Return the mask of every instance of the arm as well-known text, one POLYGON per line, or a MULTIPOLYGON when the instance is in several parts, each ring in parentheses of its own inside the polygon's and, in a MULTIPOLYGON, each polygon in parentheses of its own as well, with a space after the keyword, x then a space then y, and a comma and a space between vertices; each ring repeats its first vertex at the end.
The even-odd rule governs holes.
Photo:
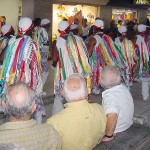
POLYGON ((88 45, 87 43, 87 47, 89 58, 92 56, 94 46, 96 45, 96 39, 92 37, 89 39, 88 45))
POLYGON ((111 141, 114 137, 114 132, 116 127, 117 121, 117 113, 111 112, 113 113, 108 113, 107 116, 107 120, 106 129, 105 133, 106 133, 103 139, 102 140, 103 142, 107 142, 111 141))

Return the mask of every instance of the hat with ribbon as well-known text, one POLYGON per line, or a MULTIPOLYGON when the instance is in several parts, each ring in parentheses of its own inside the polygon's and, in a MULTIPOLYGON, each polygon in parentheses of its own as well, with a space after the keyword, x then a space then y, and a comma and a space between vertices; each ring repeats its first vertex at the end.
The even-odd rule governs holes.
POLYGON ((127 31, 127 27, 125 26, 120 26, 118 29, 119 33, 122 33, 120 34, 125 35, 127 31))
POLYGON ((99 20, 95 20, 94 25, 97 29, 98 28, 104 29, 104 22, 103 21, 98 19, 99 20))
POLYGON ((143 32, 147 30, 146 29, 147 26, 143 24, 139 24, 141 25, 138 25, 138 30, 139 32, 143 32))
POLYGON ((66 21, 62 21, 58 24, 58 28, 60 31, 64 31, 70 26, 68 22, 66 21))
POLYGON ((3 36, 7 34, 8 33, 10 33, 13 29, 13 27, 11 25, 7 24, 6 24, 1 27, 1 31, 3 36))
POLYGON ((23 18, 19 21, 19 30, 20 34, 24 34, 28 31, 33 27, 33 23, 31 19, 29 18, 25 18, 27 17, 23 18))
POLYGON ((48 25, 49 23, 50 25, 50 20, 45 18, 46 19, 42 19, 41 21, 41 25, 40 23, 41 27, 48 25))

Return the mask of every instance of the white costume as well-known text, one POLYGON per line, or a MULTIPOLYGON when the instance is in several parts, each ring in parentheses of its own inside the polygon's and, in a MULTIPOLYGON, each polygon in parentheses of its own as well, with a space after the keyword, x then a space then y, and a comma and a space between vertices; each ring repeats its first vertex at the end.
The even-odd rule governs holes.
POLYGON ((138 30, 141 34, 142 35, 137 35, 136 45, 136 49, 138 58, 138 69, 137 76, 142 82, 142 90, 143 100, 148 100, 149 98, 149 89, 150 81, 149 66, 150 68, 149 64, 150 50, 150 46, 149 48, 148 42, 147 40, 149 40, 150 42, 150 39, 147 39, 146 39, 146 35, 145 33, 146 29, 146 25, 141 24, 139 25, 138 26, 138 30))

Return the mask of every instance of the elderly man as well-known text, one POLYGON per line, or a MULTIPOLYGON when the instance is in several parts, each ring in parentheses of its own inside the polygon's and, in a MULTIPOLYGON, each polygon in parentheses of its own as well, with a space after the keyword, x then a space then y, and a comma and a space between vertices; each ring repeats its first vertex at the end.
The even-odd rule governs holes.
POLYGON ((35 113, 34 112, 34 117, 37 121, 38 124, 42 123, 42 115, 46 113, 45 112, 44 104, 42 100, 42 89, 43 87, 41 79, 41 61, 40 52, 36 42, 32 39, 31 39, 33 28, 33 24, 32 19, 24 17, 26 18, 22 18, 19 22, 19 35, 12 38, 10 40, 8 44, 7 49, 5 54, 5 58, 0 73, 0 79, 2 86, 2 91, 0 91, 0 96, 5 94, 6 87, 14 83, 20 82, 24 82, 28 84, 31 88, 35 90, 38 97, 36 100, 37 107, 35 113))
POLYGON ((47 123, 52 125, 58 132, 60 135, 62 143, 62 149, 65 150, 90 150, 94 148, 98 143, 99 139, 100 141, 104 135, 106 123, 106 117, 101 106, 99 104, 93 103, 88 103, 87 98, 88 93, 87 92, 86 83, 84 79, 84 78, 77 74, 74 74, 67 78, 64 84, 64 96, 66 100, 69 103, 65 104, 65 109, 64 109, 58 113, 47 120, 47 123))
POLYGON ((114 136, 116 133, 124 131, 130 127, 133 123, 133 118, 134 108, 133 99, 127 87, 122 84, 121 83, 121 79, 119 70, 114 66, 108 66, 104 68, 101 70, 100 82, 105 91, 103 92, 102 93, 102 105, 106 113, 107 117, 107 121, 105 135, 102 141, 105 142, 107 142, 113 140, 114 136))
POLYGON ((36 106, 35 102, 36 96, 35 92, 27 85, 24 83, 18 83, 10 86, 7 90, 5 102, 3 100, 2 104, 8 116, 8 122, 0 126, 0 144, 3 143, 14 143, 18 144, 22 146, 28 150, 49 150, 47 149, 57 150, 61 149, 60 139, 58 134, 54 129, 54 128, 49 125, 46 124, 38 125, 35 120, 31 119, 32 117, 33 112, 36 110, 36 106))

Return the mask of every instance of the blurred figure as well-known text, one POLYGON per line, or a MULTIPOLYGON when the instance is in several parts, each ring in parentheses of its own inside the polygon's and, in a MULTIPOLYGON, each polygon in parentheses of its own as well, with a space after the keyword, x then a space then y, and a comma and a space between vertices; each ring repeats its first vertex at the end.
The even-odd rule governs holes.
POLYGON ((6 113, 8 117, 8 122, 5 123, 0 126, 0 144, 9 143, 17 143, 24 147, 25 149, 30 150, 28 149, 41 150, 56 149, 60 150, 61 149, 61 145, 60 138, 58 134, 54 128, 52 126, 45 124, 38 125, 35 120, 31 119, 32 118, 32 114, 36 111, 36 106, 35 102, 36 98, 36 94, 27 84, 23 83, 19 82, 21 83, 14 84, 8 87, 6 94, 6 96, 5 101, 2 101, 2 105, 6 111, 6 113))
POLYGON ((138 24, 137 19, 134 19, 133 22, 134 24, 134 28, 133 26, 134 31, 137 31, 138 24))
MULTIPOLYGON (((48 60, 49 44, 49 39, 48 34, 50 26, 50 20, 48 19, 42 19, 40 23, 40 27, 38 27, 38 28, 34 34, 34 39, 38 44, 40 49, 41 59, 42 75, 41 73, 42 81, 43 87, 46 82, 49 74, 48 65, 48 60)), ((43 91, 43 96, 46 96, 46 92, 43 91)))
POLYGON ((143 100, 148 100, 149 98, 149 93, 150 77, 150 70, 149 72, 150 66, 149 62, 150 60, 150 54, 149 52, 150 48, 148 43, 150 42, 150 39, 146 38, 146 33, 147 35, 146 29, 147 27, 145 26, 147 25, 142 24, 138 25, 138 32, 139 32, 135 39, 136 39, 136 51, 138 59, 137 63, 137 67, 138 69, 136 73, 137 73, 137 79, 140 79, 142 82, 142 90, 143 100))
POLYGON ((71 24, 70 27, 70 32, 74 34, 74 35, 78 35, 78 25, 74 24, 71 24))
POLYGON ((78 36, 82 37, 83 33, 81 25, 79 23, 78 18, 74 18, 74 24, 78 25, 78 36))
POLYGON ((104 135, 106 124, 106 117, 101 106, 99 104, 93 103, 88 103, 87 99, 88 95, 87 86, 86 88, 86 83, 83 77, 78 74, 73 74, 67 78, 64 83, 63 94, 67 102, 64 106, 66 107, 58 113, 47 120, 47 123, 51 125, 57 130, 60 135, 62 144, 62 149, 65 150, 90 150, 94 148, 103 137, 104 135))
POLYGON ((121 84, 121 79, 119 70, 114 66, 107 66, 102 69, 100 79, 100 83, 104 89, 104 92, 102 92, 102 106, 104 109, 106 113, 107 119, 105 135, 103 139, 102 140, 103 142, 107 142, 112 141, 116 133, 122 132, 128 129, 133 123, 134 106, 133 99, 129 91, 125 86, 121 84))
POLYGON ((122 20, 118 20, 117 28, 119 28, 122 24, 122 20))
POLYGON ((132 21, 128 22, 127 26, 127 30, 126 37, 133 42, 134 42, 134 39, 137 33, 138 32, 134 30, 134 25, 136 24, 132 21))
POLYGON ((118 32, 117 27, 115 23, 115 20, 112 20, 110 23, 110 27, 106 32, 106 34, 110 36, 112 38, 113 42, 117 36, 118 32))
POLYGON ((148 17, 146 20, 146 25, 149 26, 150 26, 150 22, 148 17))
POLYGON ((85 17, 82 22, 82 30, 83 32, 82 37, 84 41, 86 40, 89 35, 90 26, 87 25, 87 19, 85 17))

